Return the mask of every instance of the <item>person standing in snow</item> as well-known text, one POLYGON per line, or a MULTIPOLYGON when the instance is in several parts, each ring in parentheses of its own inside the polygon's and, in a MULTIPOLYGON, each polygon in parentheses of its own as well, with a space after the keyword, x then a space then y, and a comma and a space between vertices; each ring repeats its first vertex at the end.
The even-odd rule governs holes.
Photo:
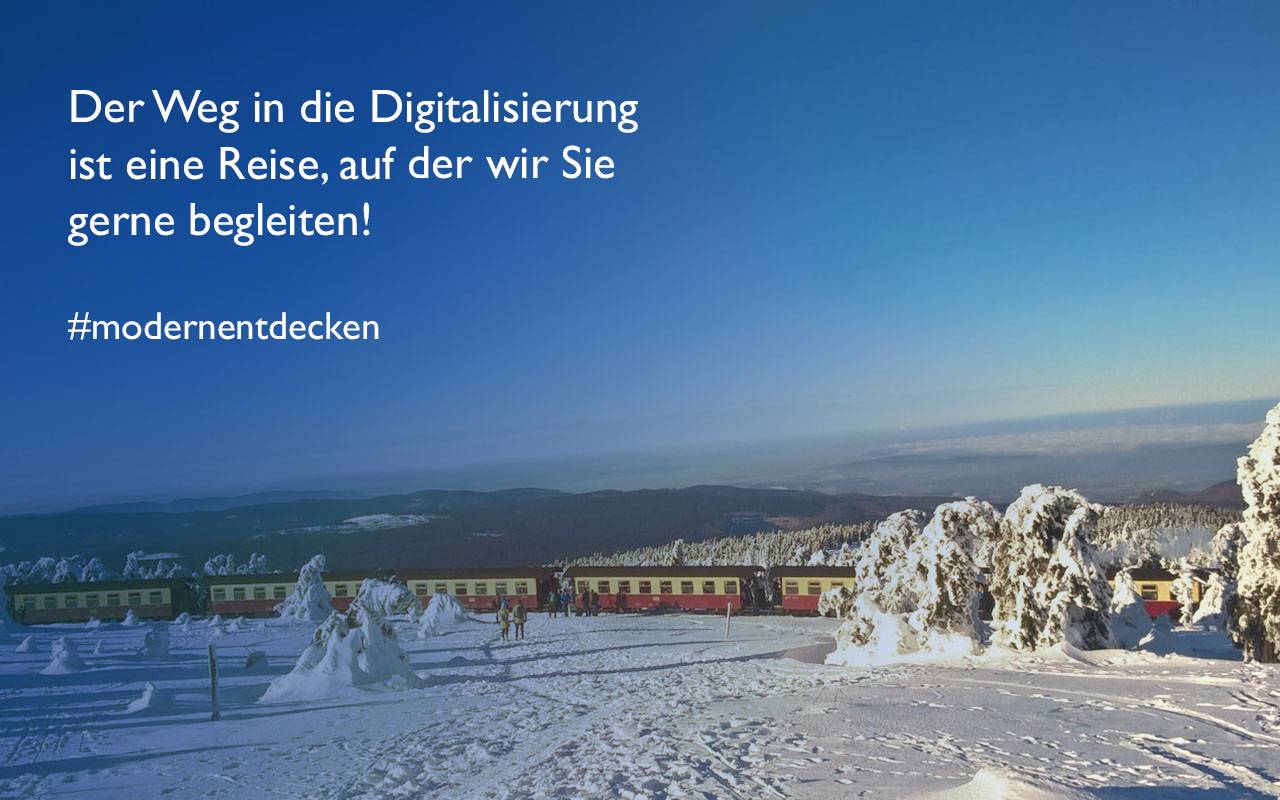
POLYGON ((512 612, 512 617, 515 627, 515 638, 522 641, 525 637, 524 631, 527 618, 527 611, 522 601, 517 600, 512 612))
POLYGON ((590 615, 594 616, 598 615, 600 604, 598 592, 592 591, 590 594, 590 615))
POLYGON ((559 607, 559 594, 552 590, 548 599, 548 606, 549 616, 554 619, 557 615, 559 607))
POLYGON ((502 604, 497 613, 497 618, 501 633, 501 637, 504 641, 509 639, 509 630, 511 622, 511 610, 502 604))

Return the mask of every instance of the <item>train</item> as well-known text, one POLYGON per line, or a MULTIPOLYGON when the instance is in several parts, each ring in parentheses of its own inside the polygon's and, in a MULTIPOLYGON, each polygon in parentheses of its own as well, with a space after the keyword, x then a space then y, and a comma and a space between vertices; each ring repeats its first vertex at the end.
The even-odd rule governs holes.
MULTIPOLYGON (((469 611, 494 611, 504 599, 534 609, 545 607, 553 595, 570 586, 576 598, 591 592, 601 610, 620 613, 652 611, 777 613, 805 615, 817 614, 820 596, 831 589, 854 586, 853 566, 781 566, 767 569, 751 566, 609 566, 571 565, 562 569, 549 567, 451 568, 328 572, 322 576, 335 610, 345 610, 355 597, 364 578, 403 582, 425 605, 434 594, 451 594, 469 611)), ((263 574, 206 576, 182 579, 22 584, 8 586, 10 615, 19 623, 30 624, 122 620, 131 609, 138 619, 172 619, 183 613, 266 618, 293 589, 297 578, 288 572, 263 574)), ((1170 592, 1176 576, 1162 569, 1138 569, 1130 572, 1152 618, 1167 613, 1176 620, 1181 608, 1170 592)))

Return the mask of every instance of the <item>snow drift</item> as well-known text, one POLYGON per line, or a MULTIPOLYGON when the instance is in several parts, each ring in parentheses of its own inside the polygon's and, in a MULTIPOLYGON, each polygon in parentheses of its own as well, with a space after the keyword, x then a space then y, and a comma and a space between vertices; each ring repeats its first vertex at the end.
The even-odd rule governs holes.
POLYGON ((914 800, 1095 800, 1097 795, 1061 786, 1047 787, 1034 785, 1006 770, 983 768, 967 783, 957 787, 914 796, 914 800))

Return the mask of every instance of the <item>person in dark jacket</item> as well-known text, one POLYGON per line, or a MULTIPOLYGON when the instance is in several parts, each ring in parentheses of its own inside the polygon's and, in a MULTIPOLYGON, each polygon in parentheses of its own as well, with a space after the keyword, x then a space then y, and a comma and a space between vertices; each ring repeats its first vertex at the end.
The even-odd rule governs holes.
POLYGON ((590 594, 590 613, 592 617, 598 615, 600 604, 598 592, 592 591, 590 594))
POLYGON ((511 615, 515 630, 515 640, 521 640, 525 638, 525 626, 527 619, 527 611, 522 601, 517 600, 512 610, 511 615))

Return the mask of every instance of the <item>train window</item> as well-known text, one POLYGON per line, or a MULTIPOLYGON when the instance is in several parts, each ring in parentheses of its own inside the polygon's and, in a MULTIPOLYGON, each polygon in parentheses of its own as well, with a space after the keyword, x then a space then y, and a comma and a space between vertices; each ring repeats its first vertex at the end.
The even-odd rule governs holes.
POLYGON ((435 594, 447 594, 448 592, 447 584, 443 583, 436 583, 434 587, 435 594))
POLYGON ((227 599, 225 587, 215 587, 212 591, 212 597, 214 601, 224 601, 227 599))
POLYGON ((507 595, 507 585, 504 581, 499 583, 495 583, 495 594, 500 596, 507 595))
POLYGON ((287 595, 287 587, 280 585, 273 586, 273 599, 285 599, 287 595))
POLYGON ((528 595, 528 587, 527 583, 519 582, 515 584, 515 593, 519 595, 528 595))
POLYGON ((694 593, 694 583, 691 581, 682 581, 680 585, 681 585, 681 594, 690 594, 694 593))
POLYGON ((729 595, 738 594, 737 582, 732 580, 726 580, 724 583, 724 593, 729 595))
POLYGON ((75 595, 64 595, 64 607, 69 608, 74 608, 78 607, 78 597, 75 595))
POLYGON ((842 588, 845 584, 841 581, 831 581, 830 585, 833 588, 842 588))
POLYGON ((256 600, 261 600, 266 599, 266 587, 262 586, 255 586, 253 589, 253 598, 256 600))
POLYGON ((659 592, 662 594, 670 594, 673 592, 672 583, 671 581, 660 581, 659 588, 659 592))
POLYGON ((57 596, 53 595, 49 595, 44 597, 44 607, 47 609, 53 609, 57 608, 57 596))
POLYGON ((716 594, 715 581, 704 581, 702 590, 704 594, 716 594))
POLYGON ((488 588, 487 583, 481 582, 476 583, 476 588, 475 593, 478 595, 484 595, 488 594, 488 588))
POLYGON ((106 595, 106 605, 109 607, 120 607, 120 595, 117 593, 111 593, 106 595))
POLYGON ((464 596, 468 594, 468 589, 467 584, 463 583, 456 583, 455 586, 455 594, 460 596, 464 596))
POLYGON ((610 582, 606 580, 602 580, 597 582, 597 591, 606 594, 610 592, 610 582))
POLYGON ((99 594, 86 594, 86 607, 93 608, 99 607, 99 594))
POLYGON ((131 592, 127 594, 127 602, 129 606, 134 606, 141 605, 141 592, 131 592))
POLYGON ((344 583, 335 584, 335 589, 334 596, 339 597, 344 597, 348 596, 348 585, 344 583))
POLYGON ((631 581, 619 581, 618 589, 619 593, 629 594, 631 591, 631 581))
POLYGON ((821 594, 821 583, 817 581, 809 581, 807 584, 807 593, 810 595, 816 595, 821 594))
POLYGON ((1158 592, 1158 586, 1155 584, 1142 584, 1140 587, 1140 593, 1143 600, 1157 600, 1159 595, 1158 592))
POLYGON ((148 603, 151 605, 159 605, 163 603, 163 596, 161 591, 150 591, 148 597, 148 603))
POLYGON ((652 585, 650 581, 639 581, 638 587, 639 593, 644 594, 652 594, 652 585))
POLYGON ((791 595, 799 594, 798 582, 794 581, 787 581, 784 585, 784 594, 791 595))
POLYGON ((23 598, 23 604, 22 606, 24 610, 33 610, 36 606, 36 602, 35 597, 29 596, 23 598))
MULTIPOLYGON (((233 587, 232 594, 234 600, 242 600, 246 599, 246 591, 244 587, 233 587)), ((132 605, 139 601, 134 600, 135 595, 131 594, 130 597, 130 604, 132 605)))
POLYGON ((419 596, 426 596, 429 592, 429 584, 424 582, 414 583, 414 593, 419 596))
POLYGON ((577 592, 580 594, 587 592, 589 589, 589 583, 586 581, 578 581, 578 585, 577 592))

